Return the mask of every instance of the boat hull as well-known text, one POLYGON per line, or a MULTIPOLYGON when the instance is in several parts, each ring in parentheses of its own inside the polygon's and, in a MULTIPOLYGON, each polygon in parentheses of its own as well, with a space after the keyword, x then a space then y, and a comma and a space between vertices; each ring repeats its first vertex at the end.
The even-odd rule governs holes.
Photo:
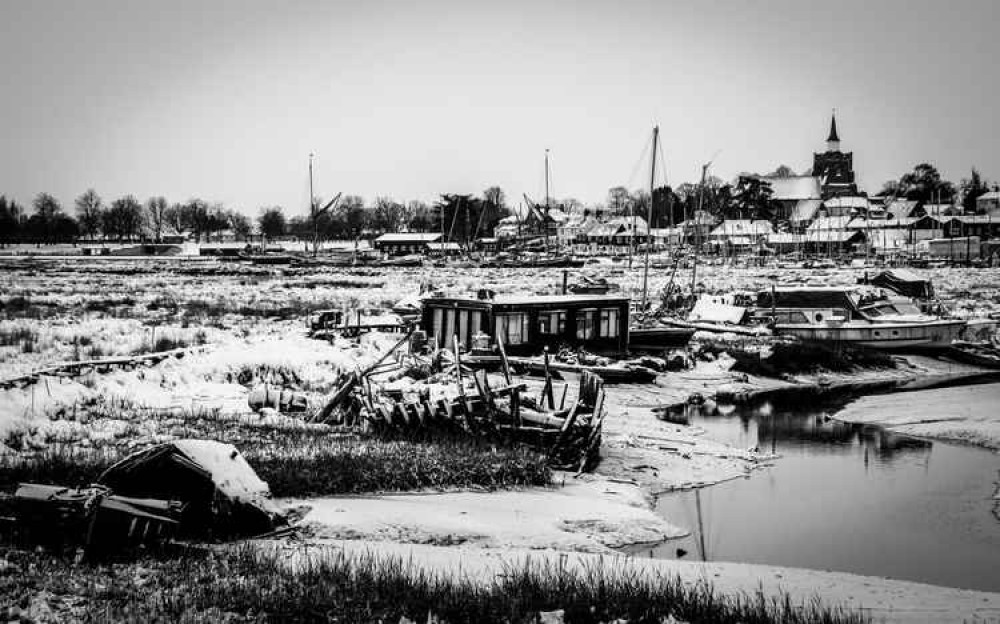
POLYGON ((785 324, 776 324, 773 329, 776 333, 793 336, 805 341, 831 343, 843 343, 883 350, 936 349, 949 348, 954 340, 958 339, 966 324, 964 320, 937 320, 928 322, 910 323, 844 323, 839 325, 785 324))
POLYGON ((674 347, 682 347, 688 343, 696 330, 692 328, 672 327, 658 327, 654 328, 634 328, 629 331, 629 348, 637 350, 659 350, 674 347))

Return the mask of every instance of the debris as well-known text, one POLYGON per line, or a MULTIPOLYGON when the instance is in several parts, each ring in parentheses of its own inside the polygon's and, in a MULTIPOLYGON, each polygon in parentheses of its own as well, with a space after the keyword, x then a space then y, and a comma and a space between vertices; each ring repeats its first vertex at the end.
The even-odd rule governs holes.
POLYGON ((117 495, 175 501, 181 501, 185 504, 178 528, 178 536, 202 539, 230 539, 261 535, 288 525, 286 520, 269 499, 269 486, 260 479, 234 446, 210 440, 182 440, 154 446, 126 457, 106 470, 97 481, 117 495))
POLYGON ((34 484, 21 484, 13 496, 4 500, 7 514, 4 519, 14 521, 13 534, 26 543, 39 544, 58 549, 82 547, 85 558, 94 559, 124 552, 161 541, 172 536, 180 524, 186 505, 179 501, 132 497, 113 494, 109 488, 98 485, 76 489, 58 486, 34 484))

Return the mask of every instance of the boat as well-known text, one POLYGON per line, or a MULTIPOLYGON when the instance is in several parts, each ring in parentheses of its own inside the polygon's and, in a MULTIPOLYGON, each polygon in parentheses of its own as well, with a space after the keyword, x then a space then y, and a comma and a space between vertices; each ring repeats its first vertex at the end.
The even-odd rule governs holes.
POLYGON ((883 290, 863 287, 782 287, 759 292, 752 319, 770 324, 775 333, 815 342, 842 343, 885 350, 930 349, 947 349, 959 338, 966 325, 966 320, 944 318, 921 313, 918 307, 904 297, 890 298, 883 290))
POLYGON ((629 349, 637 351, 662 351, 666 349, 683 347, 688 343, 697 329, 693 327, 687 327, 671 325, 635 327, 629 329, 629 349))
MULTIPOLYGON (((629 328, 629 345, 631 350, 646 351, 662 351, 666 349, 684 346, 688 343, 696 330, 689 327, 680 327, 659 323, 653 324, 652 319, 644 319, 639 323, 629 328)), ((653 128, 651 159, 650 182, 650 201, 647 207, 647 228, 652 226, 652 201, 655 191, 656 160, 659 135, 659 126, 653 128)), ((648 307, 648 277, 650 265, 650 255, 651 239, 647 230, 647 238, 645 243, 642 288, 642 297, 639 308, 640 315, 645 315, 648 307)))

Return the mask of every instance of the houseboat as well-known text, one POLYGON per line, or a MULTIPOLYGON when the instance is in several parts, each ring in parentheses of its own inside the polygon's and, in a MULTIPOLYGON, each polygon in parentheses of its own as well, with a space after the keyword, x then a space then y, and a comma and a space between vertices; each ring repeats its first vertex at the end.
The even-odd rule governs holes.
POLYGON ((501 338, 508 354, 516 356, 539 354, 547 345, 552 351, 561 346, 579 347, 592 353, 614 357, 626 357, 629 344, 629 299, 623 296, 601 295, 547 295, 495 296, 489 291, 481 291, 477 298, 465 297, 430 296, 423 299, 420 326, 430 340, 445 348, 452 349, 455 336, 463 349, 471 350, 474 336, 481 333, 489 336, 492 343, 501 338))
POLYGON ((842 343, 887 350, 924 349, 937 349, 950 347, 953 341, 959 338, 966 325, 964 320, 943 318, 924 314, 909 300, 903 297, 891 298, 879 289, 859 287, 796 287, 792 288, 776 288, 759 292, 753 316, 757 321, 770 323, 775 333, 794 336, 807 341, 842 343))

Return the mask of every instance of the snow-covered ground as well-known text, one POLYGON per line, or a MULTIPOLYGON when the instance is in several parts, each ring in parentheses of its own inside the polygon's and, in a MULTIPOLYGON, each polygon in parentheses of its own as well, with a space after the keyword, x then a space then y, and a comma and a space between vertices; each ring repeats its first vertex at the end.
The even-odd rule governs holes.
MULTIPOLYGON (((306 338, 306 312, 329 307, 373 317, 385 314, 392 303, 417 296, 422 286, 452 292, 472 292, 484 286, 500 292, 556 292, 562 283, 563 270, 402 268, 312 270, 245 266, 214 262, 73 259, 15 262, 0 272, 0 332, 14 337, 0 349, 0 379, 94 354, 119 355, 140 351, 159 337, 205 345, 205 350, 148 367, 93 374, 73 379, 47 377, 29 386, 0 391, 0 440, 17 433, 31 450, 51 443, 130 439, 137 443, 157 442, 164 433, 157 425, 115 416, 112 409, 90 418, 76 413, 84 406, 117 404, 121 413, 144 409, 183 415, 196 413, 296 426, 295 417, 252 413, 246 399, 255 385, 293 383, 315 401, 331 390, 339 372, 374 362, 399 336, 369 335, 358 341, 323 342, 306 338)), ((816 382, 816 375, 780 380, 748 377, 729 371, 732 360, 724 355, 689 369, 661 375, 654 386, 609 386, 601 465, 595 477, 565 477, 565 487, 494 493, 462 492, 339 498, 292 502, 312 507, 304 519, 317 543, 346 538, 378 541, 378 548, 420 553, 421 561, 445 568, 458 558, 472 566, 493 565, 505 557, 522 557, 520 549, 601 552, 624 544, 659 540, 683 531, 651 512, 650 494, 746 477, 762 464, 781 460, 755 449, 735 448, 713 441, 701 429, 657 420, 652 408, 681 402, 694 392, 710 398, 718 389, 747 390, 816 382), (399 546, 390 542, 462 543, 465 549, 399 546)), ((806 598, 817 592, 829 601, 873 608, 872 615, 899 621, 942 621, 943 615, 997 616, 999 597, 847 575, 734 564, 643 563, 693 580, 706 574, 723 590, 753 591, 760 582, 806 598)), ((906 433, 960 439, 997 449, 997 411, 961 412, 961 393, 953 404, 932 406, 940 416, 882 423, 906 433)), ((1000 270, 929 269, 942 298, 966 316, 1000 312, 1000 270)), ((775 269, 701 266, 696 280, 706 291, 718 293, 768 287, 775 269)), ((916 360, 897 369, 848 375, 824 374, 824 382, 892 376, 902 379, 967 372, 969 367, 916 360)), ((822 272, 781 269, 778 280, 788 283, 851 284, 864 272, 855 268, 822 272)), ((578 271, 618 282, 628 295, 640 289, 641 270, 601 266, 578 271)), ((908 400, 904 394, 855 403, 843 419, 878 422, 878 400, 908 400)), ((670 278, 667 269, 652 273, 650 291, 658 293, 670 278)), ((530 392, 537 392, 541 383, 529 379, 530 392)), ((359 541, 343 547, 360 548, 372 542, 359 541)))

